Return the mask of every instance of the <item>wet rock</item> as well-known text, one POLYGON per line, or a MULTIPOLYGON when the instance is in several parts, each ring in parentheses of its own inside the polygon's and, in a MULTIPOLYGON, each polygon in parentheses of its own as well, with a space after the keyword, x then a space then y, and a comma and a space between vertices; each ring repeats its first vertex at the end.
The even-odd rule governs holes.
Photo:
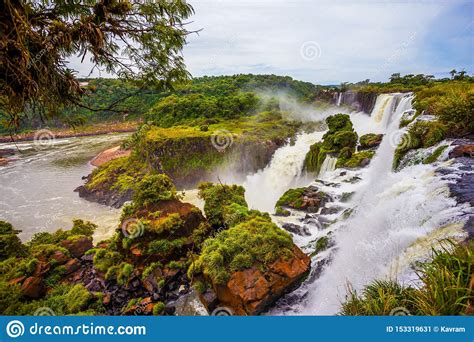
POLYGON ((26 279, 23 283, 21 287, 21 293, 25 296, 27 297, 36 299, 42 297, 46 292, 46 288, 45 286, 42 278, 38 277, 31 276, 26 279))
POLYGON ((205 306, 201 301, 196 291, 193 288, 189 293, 181 297, 176 301, 175 306, 175 310, 174 314, 178 316, 205 316, 209 315, 209 314, 205 306))
POLYGON ((456 146, 449 154, 449 158, 453 158, 466 157, 473 158, 474 156, 474 143, 470 144, 465 144, 456 146))
POLYGON ((359 150, 373 149, 378 147, 381 143, 383 138, 383 134, 378 134, 370 133, 368 134, 363 135, 360 137, 360 141, 359 150))
POLYGON ((326 207, 322 208, 320 214, 323 215, 330 215, 338 213, 340 210, 340 208, 336 207, 332 206, 334 207, 326 207))
POLYGON ((6 158, 0 157, 0 166, 6 166, 9 162, 10 161, 6 158))
POLYGON ((310 231, 309 230, 306 226, 301 226, 291 223, 286 223, 282 225, 282 229, 283 228, 289 232, 293 233, 297 235, 303 236, 307 236, 311 235, 310 231))
POLYGON ((85 253, 87 251, 93 248, 92 238, 84 236, 73 240, 65 240, 61 242, 61 245, 69 251, 73 257, 77 258, 81 258, 85 253))
POLYGON ((200 298, 201 302, 205 305, 209 313, 210 312, 211 312, 217 307, 218 303, 218 299, 216 294, 213 289, 207 289, 204 293, 200 294, 200 298))
POLYGON ((215 284, 214 289, 221 305, 231 308, 234 313, 240 315, 255 315, 264 311, 285 293, 293 290, 300 285, 301 281, 310 269, 310 258, 306 255, 296 246, 294 246, 294 255, 290 258, 280 258, 269 265, 268 270, 264 272, 255 266, 245 270, 232 273, 230 278, 226 285, 215 284))

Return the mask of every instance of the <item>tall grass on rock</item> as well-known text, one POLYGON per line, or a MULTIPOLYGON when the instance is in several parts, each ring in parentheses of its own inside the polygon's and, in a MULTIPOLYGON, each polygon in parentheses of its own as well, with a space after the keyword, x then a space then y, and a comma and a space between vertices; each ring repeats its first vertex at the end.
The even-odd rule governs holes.
POLYGON ((347 300, 342 306, 341 315, 390 315, 393 310, 401 307, 407 310, 412 315, 474 315, 474 242, 470 241, 467 245, 460 245, 448 240, 443 240, 439 249, 432 248, 432 261, 419 263, 415 266, 421 285, 417 287, 405 287, 393 281, 375 281, 364 288, 360 294, 352 290, 348 293, 347 300))

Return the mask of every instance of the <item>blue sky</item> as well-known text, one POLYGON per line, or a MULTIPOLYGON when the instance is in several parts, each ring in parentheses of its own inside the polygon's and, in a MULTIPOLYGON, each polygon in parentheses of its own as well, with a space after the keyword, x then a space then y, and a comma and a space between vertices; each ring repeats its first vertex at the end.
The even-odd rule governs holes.
MULTIPOLYGON (((322 84, 338 84, 344 81, 354 82, 368 78, 375 81, 386 80, 393 72, 410 73, 430 73, 443 78, 453 68, 466 70, 471 75, 474 70, 474 1, 448 0, 357 0, 195 0, 190 2, 196 11, 189 29, 203 29, 198 35, 192 35, 184 51, 185 62, 193 76, 248 73, 289 75, 296 79, 322 84)), ((80 75, 87 75, 89 64, 79 65, 77 61, 73 61, 72 66, 80 70, 80 75)))

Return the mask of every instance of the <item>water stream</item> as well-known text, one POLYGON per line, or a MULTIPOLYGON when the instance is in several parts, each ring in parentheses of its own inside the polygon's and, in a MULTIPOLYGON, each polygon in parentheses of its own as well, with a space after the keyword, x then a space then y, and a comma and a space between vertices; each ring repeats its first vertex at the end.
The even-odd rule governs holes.
POLYGON ((90 202, 80 198, 73 190, 84 183, 82 177, 90 173, 94 167, 89 162, 91 158, 104 149, 118 145, 128 134, 112 134, 99 136, 61 139, 51 140, 49 145, 36 146, 33 142, 19 142, 15 145, 10 143, 0 144, 0 149, 19 149, 8 165, 0 168, 0 220, 8 221, 21 231, 20 236, 21 240, 28 240, 35 232, 48 231, 53 232, 60 228, 69 229, 72 225, 72 218, 79 218, 92 221, 99 226, 95 236, 96 241, 112 235, 120 214, 120 210, 90 202))

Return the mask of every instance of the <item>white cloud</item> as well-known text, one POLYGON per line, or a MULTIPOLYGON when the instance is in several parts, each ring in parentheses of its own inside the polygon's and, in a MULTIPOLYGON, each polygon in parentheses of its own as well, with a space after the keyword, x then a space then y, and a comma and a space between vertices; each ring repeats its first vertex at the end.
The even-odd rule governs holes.
MULTIPOLYGON (((356 81, 365 79, 384 80, 393 72, 412 73, 432 73, 440 68, 441 64, 418 58, 422 54, 423 44, 439 17, 456 5, 459 1, 414 1, 298 0, 285 1, 281 0, 191 0, 196 12, 188 29, 203 30, 191 36, 184 52, 185 60, 190 71, 194 76, 245 73, 274 73, 323 84, 333 84, 345 81, 356 81), (307 60, 301 56, 301 46, 308 41, 317 42, 321 53, 318 58, 307 60)), ((466 44, 465 38, 457 44, 466 44)))

